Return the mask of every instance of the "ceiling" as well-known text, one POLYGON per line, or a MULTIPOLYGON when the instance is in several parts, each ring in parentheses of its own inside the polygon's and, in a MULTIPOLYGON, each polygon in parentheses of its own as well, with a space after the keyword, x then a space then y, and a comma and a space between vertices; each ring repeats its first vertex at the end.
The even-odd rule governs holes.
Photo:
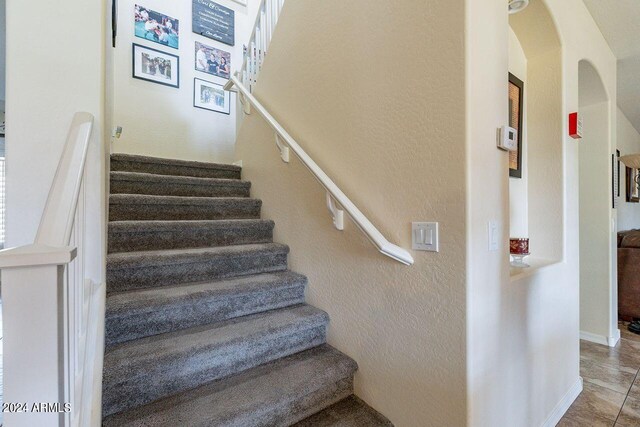
POLYGON ((608 43, 618 60, 617 91, 617 101, 620 108, 638 131, 640 132, 640 0, 583 0, 608 43))

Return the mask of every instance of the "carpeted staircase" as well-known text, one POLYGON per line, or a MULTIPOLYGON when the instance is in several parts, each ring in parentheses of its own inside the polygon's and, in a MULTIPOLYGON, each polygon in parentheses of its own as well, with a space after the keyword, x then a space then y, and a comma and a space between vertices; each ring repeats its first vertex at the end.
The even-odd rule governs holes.
POLYGON ((326 344, 327 313, 304 303, 305 277, 287 269, 288 246, 272 242, 274 222, 260 219, 261 201, 249 197, 250 183, 242 180, 240 167, 117 154, 111 156, 111 193, 110 197, 107 274, 106 340, 103 386, 103 425, 110 426, 388 426, 392 424, 353 395, 353 377, 358 365, 353 360, 326 344))

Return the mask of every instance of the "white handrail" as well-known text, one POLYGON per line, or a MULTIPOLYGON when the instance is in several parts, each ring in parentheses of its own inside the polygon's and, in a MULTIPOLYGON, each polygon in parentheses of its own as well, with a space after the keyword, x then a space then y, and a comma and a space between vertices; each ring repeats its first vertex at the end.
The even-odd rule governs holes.
MULTIPOLYGON (((55 412, 42 412, 6 413, 4 421, 9 426, 72 426, 97 425, 96 416, 100 409, 95 406, 100 394, 102 334, 105 299, 103 283, 95 284, 90 276, 88 264, 100 263, 102 249, 88 238, 87 195, 100 194, 102 182, 87 179, 86 165, 94 118, 90 113, 76 113, 73 118, 61 157, 47 199, 34 243, 30 245, 0 251, 0 267, 2 271, 4 335, 4 401, 19 402, 45 402, 49 404, 59 404, 55 412)), ((97 171, 91 170, 93 178, 97 171)))
POLYGON ((70 242, 83 177, 90 137, 92 130, 94 117, 90 113, 79 112, 74 115, 61 159, 58 165, 34 243, 52 246, 67 246, 70 242))
POLYGON ((407 265, 412 265, 414 261, 410 253, 406 250, 388 241, 382 234, 329 177, 265 108, 250 92, 236 76, 232 76, 225 87, 226 91, 235 86, 244 102, 250 103, 260 114, 276 133, 277 138, 293 151, 300 160, 326 190, 328 194, 328 206, 334 217, 334 223, 338 229, 343 229, 340 210, 335 207, 334 201, 344 209, 358 227, 370 241, 381 253, 407 265))

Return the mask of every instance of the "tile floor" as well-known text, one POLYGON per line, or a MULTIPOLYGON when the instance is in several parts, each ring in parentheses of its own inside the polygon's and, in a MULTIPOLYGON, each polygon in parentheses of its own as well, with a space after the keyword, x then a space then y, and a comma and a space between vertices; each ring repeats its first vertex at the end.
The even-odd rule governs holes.
POLYGON ((613 348, 585 341, 580 341, 580 370, 584 383, 583 391, 570 408, 557 427, 616 427, 640 426, 640 378, 638 374, 640 369, 640 336, 627 331, 626 324, 621 323, 620 328, 622 337, 617 346, 613 348))

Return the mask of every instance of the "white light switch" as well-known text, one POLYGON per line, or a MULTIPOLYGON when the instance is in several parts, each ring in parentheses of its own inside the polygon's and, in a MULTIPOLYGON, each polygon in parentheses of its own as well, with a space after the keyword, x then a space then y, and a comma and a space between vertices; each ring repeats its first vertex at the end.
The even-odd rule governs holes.
POLYGON ((488 231, 489 251, 498 251, 500 238, 499 225, 498 221, 489 221, 488 226, 488 231))
POLYGON ((412 222, 412 249, 417 250, 439 252, 438 222, 412 222))

